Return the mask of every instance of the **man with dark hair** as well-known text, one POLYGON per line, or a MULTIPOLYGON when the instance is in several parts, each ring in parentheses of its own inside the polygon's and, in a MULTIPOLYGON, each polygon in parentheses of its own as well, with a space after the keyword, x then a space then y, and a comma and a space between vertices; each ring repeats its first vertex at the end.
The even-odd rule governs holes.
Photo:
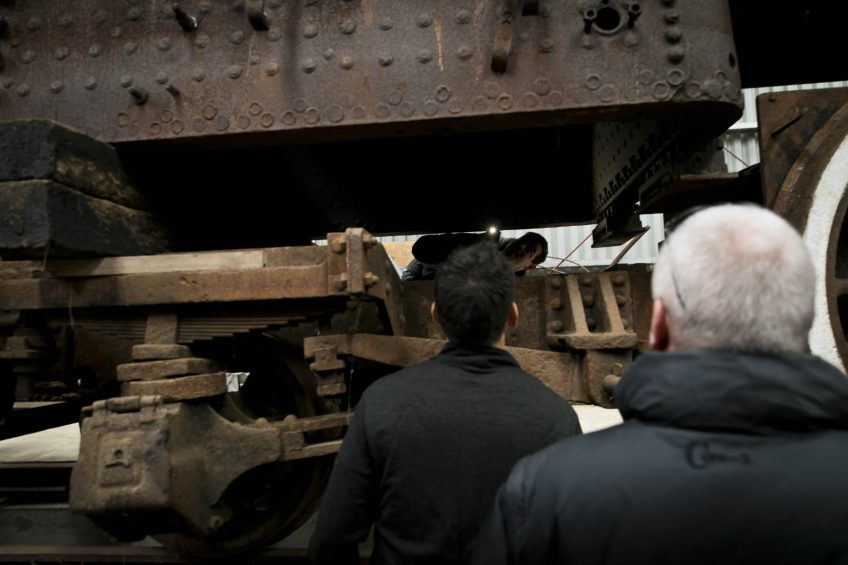
POLYGON ((640 356, 613 390, 624 424, 556 444, 518 462, 499 494, 479 537, 475 561, 481 565, 571 563, 721 564, 725 563, 848 563, 848 380, 840 370, 808 352, 808 335, 814 315, 815 274, 803 240, 790 224, 772 212, 755 206, 725 205, 704 209, 688 217, 668 236, 655 265, 652 281, 654 300, 650 342, 655 351, 640 356))
POLYGON ((506 258, 489 242, 458 249, 442 265, 434 282, 434 303, 430 311, 450 340, 441 353, 432 359, 380 379, 364 392, 337 458, 310 545, 310 554, 315 563, 339 564, 359 562, 357 543, 363 541, 374 523, 374 547, 371 564, 412 563, 449 564, 467 562, 477 532, 499 486, 516 460, 564 437, 580 433, 580 425, 571 406, 536 379, 521 370, 514 358, 503 348, 506 325, 516 324, 518 312, 514 301, 514 275, 506 258))

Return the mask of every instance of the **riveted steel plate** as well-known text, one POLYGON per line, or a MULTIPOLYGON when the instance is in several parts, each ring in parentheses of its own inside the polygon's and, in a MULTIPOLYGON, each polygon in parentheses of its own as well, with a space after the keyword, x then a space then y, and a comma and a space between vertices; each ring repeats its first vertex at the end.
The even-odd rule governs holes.
POLYGON ((0 119, 51 118, 108 142, 219 136, 225 140, 237 133, 275 132, 270 138, 301 141, 474 129, 499 129, 618 119, 648 112, 661 113, 698 107, 689 117, 720 126, 732 124, 741 104, 729 13, 726 4, 709 0, 678 2, 632 2, 592 0, 539 2, 536 15, 508 14, 510 3, 490 0, 443 2, 424 0, 267 0, 263 19, 248 13, 243 1, 180 0, 181 18, 176 17, 173 0, 105 2, 81 0, 61 10, 48 1, 22 0, 0 6, 5 27, 0 35, 0 119), (186 17, 195 19, 197 28, 187 31, 186 17))

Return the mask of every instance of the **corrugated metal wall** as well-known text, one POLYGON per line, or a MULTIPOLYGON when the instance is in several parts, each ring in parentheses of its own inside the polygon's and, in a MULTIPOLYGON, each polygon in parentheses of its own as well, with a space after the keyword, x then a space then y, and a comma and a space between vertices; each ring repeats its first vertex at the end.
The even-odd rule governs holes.
MULTIPOLYGON (((725 158, 729 171, 735 172, 759 162, 759 152, 757 139, 756 96, 763 93, 829 87, 848 87, 848 81, 744 90, 745 109, 742 118, 732 126, 725 139, 725 158)), ((547 267, 554 267, 564 258, 570 254, 568 266, 587 266, 607 265, 620 253, 621 247, 591 249, 591 239, 584 241, 595 225, 580 226, 504 231, 505 237, 517 237, 529 230, 541 233, 549 241, 549 259, 543 265, 547 267)), ((647 233, 638 241, 621 261, 621 263, 637 263, 654 262, 659 244, 664 239, 662 214, 642 216, 643 224, 650 227, 647 233)), ((381 241, 408 241, 418 239, 416 235, 406 236, 382 237, 381 241)))

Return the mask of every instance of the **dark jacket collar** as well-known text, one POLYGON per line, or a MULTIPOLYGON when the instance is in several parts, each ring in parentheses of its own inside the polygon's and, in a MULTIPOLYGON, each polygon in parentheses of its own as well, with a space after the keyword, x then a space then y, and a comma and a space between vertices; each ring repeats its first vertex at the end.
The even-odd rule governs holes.
POLYGON ((486 373, 498 369, 510 367, 520 368, 519 364, 506 350, 493 347, 463 345, 453 342, 448 342, 439 355, 433 359, 438 362, 444 363, 468 372, 477 373, 486 373))
POLYGON ((848 429, 848 377, 818 357, 805 354, 744 354, 721 350, 705 350, 676 353, 649 353, 642 356, 631 366, 615 390, 615 400, 624 419, 636 419, 644 422, 683 428, 763 434, 768 434, 778 430, 803 432, 824 429, 848 429))

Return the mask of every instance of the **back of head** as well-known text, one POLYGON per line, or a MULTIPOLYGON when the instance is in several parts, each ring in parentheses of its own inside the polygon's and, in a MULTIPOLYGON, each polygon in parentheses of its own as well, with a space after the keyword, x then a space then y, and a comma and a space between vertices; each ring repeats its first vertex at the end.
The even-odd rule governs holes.
POLYGON ((504 330, 514 296, 514 275, 510 264, 493 243, 480 243, 454 251, 441 266, 434 280, 434 295, 437 318, 447 336, 451 341, 470 346, 486 346, 494 344, 500 337, 504 330))
POLYGON ((785 220, 768 210, 751 205, 722 205, 701 210, 685 220, 668 236, 657 260, 652 281, 654 298, 662 300, 666 308, 669 332, 674 336, 678 349, 725 348, 749 352, 799 352, 808 350, 807 340, 814 313, 814 274, 811 260, 800 236, 785 220))

